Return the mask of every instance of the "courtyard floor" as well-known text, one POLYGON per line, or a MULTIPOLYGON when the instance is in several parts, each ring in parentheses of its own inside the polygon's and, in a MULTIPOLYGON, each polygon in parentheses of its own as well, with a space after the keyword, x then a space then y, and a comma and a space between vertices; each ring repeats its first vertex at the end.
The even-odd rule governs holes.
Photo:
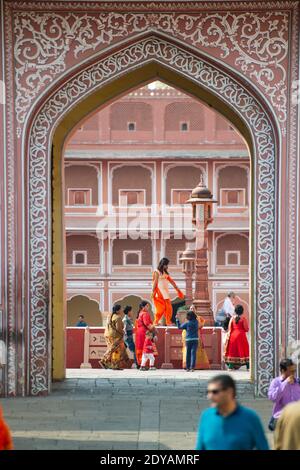
MULTIPOLYGON (((183 371, 165 370, 142 372, 135 370, 113 371, 92 369, 88 370, 67 370, 67 380, 54 384, 51 396, 40 398, 33 397, 2 399, 1 402, 5 418, 11 428, 16 449, 64 449, 129 450, 133 449, 154 450, 181 449, 187 450, 194 449, 197 426, 200 413, 208 404, 205 395, 207 380, 218 371, 202 371, 187 373, 183 371)), ((250 382, 247 372, 237 371, 232 373, 238 383, 238 395, 241 403, 254 409, 259 413, 263 422, 271 445, 273 436, 266 430, 271 410, 271 404, 267 399, 253 399, 253 386, 250 382)))

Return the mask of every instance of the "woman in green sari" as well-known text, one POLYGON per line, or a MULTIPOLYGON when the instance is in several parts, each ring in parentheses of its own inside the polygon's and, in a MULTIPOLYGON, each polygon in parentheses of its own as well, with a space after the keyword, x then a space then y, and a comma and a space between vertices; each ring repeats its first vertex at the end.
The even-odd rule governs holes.
POLYGON ((112 312, 108 319, 105 331, 105 337, 107 344, 108 348, 103 357, 99 362, 102 367, 116 370, 120 370, 124 368, 131 368, 131 362, 127 354, 126 347, 124 341, 124 327, 122 319, 122 310, 121 305, 116 304, 113 308, 112 312))

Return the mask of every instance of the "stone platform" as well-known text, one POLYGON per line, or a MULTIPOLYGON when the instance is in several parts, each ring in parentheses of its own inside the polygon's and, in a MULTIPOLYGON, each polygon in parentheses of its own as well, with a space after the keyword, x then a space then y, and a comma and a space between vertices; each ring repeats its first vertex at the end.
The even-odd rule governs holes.
POLYGON ((144 396, 165 394, 166 392, 170 396, 178 395, 185 396, 189 395, 206 398, 207 381, 211 378, 220 373, 226 373, 232 376, 237 382, 237 391, 240 396, 254 398, 254 386, 250 379, 250 373, 245 370, 231 372, 227 371, 206 370, 189 372, 179 369, 158 369, 155 371, 140 371, 136 369, 125 369, 120 371, 97 369, 67 369, 66 375, 67 379, 63 382, 53 384, 53 394, 64 392, 69 395, 88 393, 94 395, 105 393, 125 395, 133 391, 144 396))

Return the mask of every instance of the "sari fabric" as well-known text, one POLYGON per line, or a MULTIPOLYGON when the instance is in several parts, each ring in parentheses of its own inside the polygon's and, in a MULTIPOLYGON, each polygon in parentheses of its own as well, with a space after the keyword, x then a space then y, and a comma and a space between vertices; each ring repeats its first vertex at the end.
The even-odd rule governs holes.
POLYGON ((137 361, 140 366, 141 363, 146 333, 147 330, 152 329, 153 323, 149 312, 145 310, 141 310, 138 317, 136 321, 136 334, 135 338, 136 354, 137 361))
POLYGON ((112 314, 108 320, 105 332, 105 337, 108 348, 103 357, 99 362, 101 366, 105 368, 116 369, 131 368, 131 362, 127 354, 127 352, 123 337, 124 337, 123 321, 120 315, 116 314, 112 314))

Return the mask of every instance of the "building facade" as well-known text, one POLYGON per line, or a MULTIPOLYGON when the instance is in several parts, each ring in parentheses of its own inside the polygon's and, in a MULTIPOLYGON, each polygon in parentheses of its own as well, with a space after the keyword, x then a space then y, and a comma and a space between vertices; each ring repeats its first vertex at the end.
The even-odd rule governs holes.
POLYGON ((299 108, 299 1, 184 1, 59 1, 43 2, 0 0, 0 34, 2 47, 0 53, 1 106, 0 121, 1 224, 0 229, 1 276, 0 291, 0 334, 7 350, 7 362, 0 372, 0 393, 6 395, 43 395, 50 392, 52 379, 61 380, 65 377, 65 253, 63 177, 62 157, 65 143, 73 129, 86 117, 146 83, 159 79, 203 102, 230 121, 247 143, 251 160, 251 265, 251 292, 252 377, 256 395, 265 396, 270 380, 278 371, 279 358, 300 340, 299 303, 299 217, 300 131, 299 108))

